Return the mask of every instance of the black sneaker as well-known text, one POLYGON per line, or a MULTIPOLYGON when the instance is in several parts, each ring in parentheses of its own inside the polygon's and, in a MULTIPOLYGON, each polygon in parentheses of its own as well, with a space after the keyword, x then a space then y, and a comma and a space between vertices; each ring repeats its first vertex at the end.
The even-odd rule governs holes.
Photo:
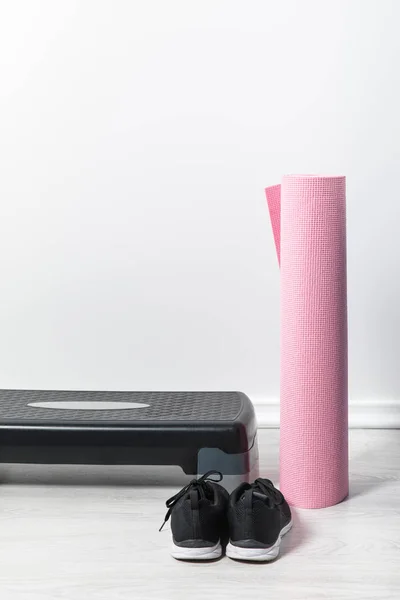
POLYGON ((217 482, 222 480, 222 474, 217 471, 210 471, 198 479, 193 480, 179 492, 165 503, 168 510, 161 529, 171 515, 171 526, 173 541, 171 553, 174 558, 182 560, 212 560, 220 557, 222 553, 222 548, 226 543, 228 535, 228 530, 226 512, 230 494, 221 486, 217 482), (211 479, 210 475, 216 475, 219 479, 211 479))
POLYGON ((291 511, 281 492, 275 488, 271 481, 264 479, 258 479, 252 484, 243 483, 232 492, 229 503, 228 514, 230 533, 230 540, 226 550, 227 556, 233 559, 252 561, 269 561, 278 557, 281 538, 292 527, 291 511))

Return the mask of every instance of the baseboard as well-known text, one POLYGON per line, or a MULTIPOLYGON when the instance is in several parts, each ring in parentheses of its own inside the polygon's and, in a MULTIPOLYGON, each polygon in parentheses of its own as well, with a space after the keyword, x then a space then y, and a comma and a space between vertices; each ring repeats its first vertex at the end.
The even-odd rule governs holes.
MULTIPOLYGON (((371 399, 363 400, 351 400, 349 403, 349 428, 355 428, 388 429, 400 429, 400 401, 371 399)), ((275 428, 279 427, 279 400, 273 398, 252 397, 257 417, 259 428, 275 428)))

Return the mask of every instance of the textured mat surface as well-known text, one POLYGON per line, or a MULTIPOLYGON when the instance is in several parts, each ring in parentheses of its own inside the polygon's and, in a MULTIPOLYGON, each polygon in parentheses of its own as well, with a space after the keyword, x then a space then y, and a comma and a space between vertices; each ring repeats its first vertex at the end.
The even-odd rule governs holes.
POLYGON ((78 423, 82 421, 102 425, 106 422, 124 422, 128 424, 146 421, 160 421, 164 422, 179 421, 211 422, 234 421, 249 401, 240 392, 166 392, 88 391, 16 390, 0 390, 0 426, 11 422, 20 423, 33 422, 37 424, 50 422, 56 422, 62 426, 69 422, 78 423), (62 410, 54 408, 33 408, 32 403, 50 403, 71 402, 75 404, 84 403, 114 403, 122 402, 127 405, 143 404, 145 408, 136 408, 121 410, 72 410, 62 410))
POLYGON ((266 188, 266 193, 281 270, 281 413, 280 486, 287 499, 292 505, 305 508, 321 508, 340 502, 348 493, 348 431, 346 246, 345 177, 297 176, 283 176, 282 185, 266 188))

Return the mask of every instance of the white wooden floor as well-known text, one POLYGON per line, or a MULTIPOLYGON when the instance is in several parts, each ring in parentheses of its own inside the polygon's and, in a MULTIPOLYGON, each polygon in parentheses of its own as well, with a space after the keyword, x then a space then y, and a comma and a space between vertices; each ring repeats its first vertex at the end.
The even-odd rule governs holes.
MULTIPOLYGON (((351 431, 351 495, 348 500, 332 508, 314 511, 296 510, 294 528, 283 541, 281 557, 272 564, 239 564, 224 558, 217 563, 193 564, 175 562, 169 555, 170 531, 157 532, 164 515, 164 503, 185 481, 176 470, 122 468, 22 467, 1 467, 3 484, 0 488, 0 600, 130 600, 145 599, 176 600, 265 598, 269 600, 371 600, 400 599, 400 431, 351 431)), ((277 480, 278 430, 261 430, 260 441, 262 474, 277 480)))

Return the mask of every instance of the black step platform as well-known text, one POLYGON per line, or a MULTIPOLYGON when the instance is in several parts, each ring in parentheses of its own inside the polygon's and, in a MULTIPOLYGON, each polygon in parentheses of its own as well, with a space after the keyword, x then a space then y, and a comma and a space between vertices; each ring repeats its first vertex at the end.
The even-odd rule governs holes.
POLYGON ((247 396, 239 392, 134 392, 0 390, 0 463, 155 465, 180 465, 186 474, 199 475, 210 469, 220 470, 224 475, 224 482, 228 490, 241 481, 258 476, 258 453, 254 409, 247 396))

